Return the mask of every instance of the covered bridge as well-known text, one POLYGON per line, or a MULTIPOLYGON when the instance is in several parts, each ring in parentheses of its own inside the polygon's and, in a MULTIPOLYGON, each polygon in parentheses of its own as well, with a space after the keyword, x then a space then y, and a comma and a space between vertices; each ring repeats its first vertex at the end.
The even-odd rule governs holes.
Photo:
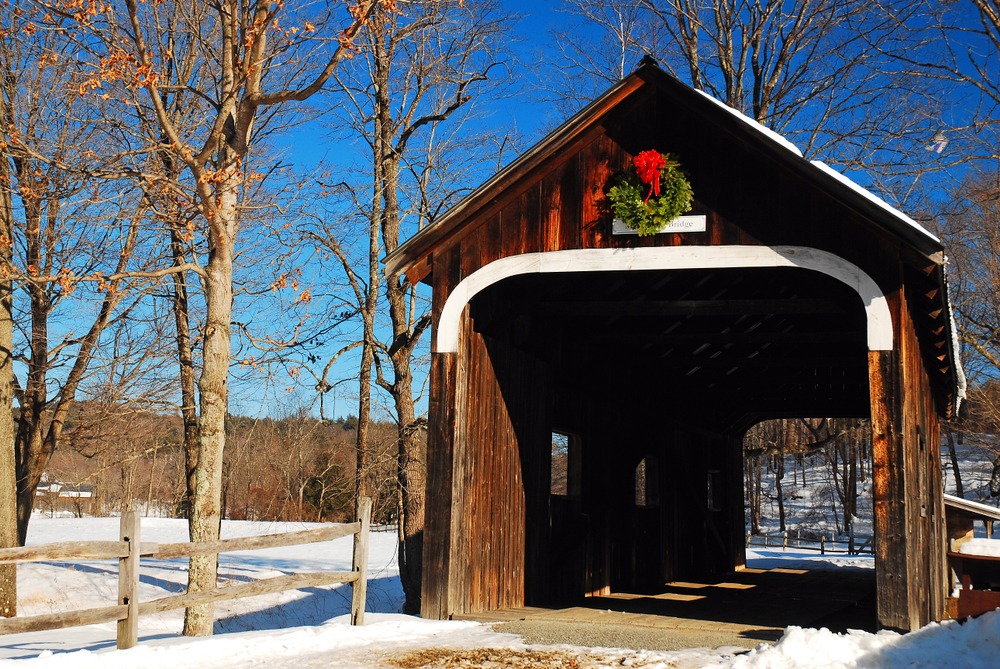
POLYGON ((746 429, 764 418, 817 416, 872 419, 878 624, 909 630, 943 616, 948 578, 939 450, 939 420, 950 417, 962 392, 945 284, 943 248, 935 236, 826 166, 810 162, 783 139, 647 62, 386 258, 387 271, 433 287, 433 327, 422 598, 422 615, 432 618, 555 602, 740 568, 745 564, 742 441, 746 429), (645 149, 668 153, 681 161, 695 195, 690 215, 659 235, 616 234, 605 195, 613 177, 645 149))

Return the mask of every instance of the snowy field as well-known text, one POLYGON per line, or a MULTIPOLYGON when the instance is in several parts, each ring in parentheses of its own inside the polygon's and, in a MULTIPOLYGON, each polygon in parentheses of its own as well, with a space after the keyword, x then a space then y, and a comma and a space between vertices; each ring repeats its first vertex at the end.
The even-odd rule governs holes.
MULTIPOLYGON (((480 666, 515 667, 575 666, 580 668, 622 666, 653 669, 708 667, 727 668, 953 668, 1000 667, 1000 610, 965 624, 935 624, 911 634, 853 632, 841 635, 822 630, 789 628, 777 645, 737 655, 734 649, 698 649, 670 652, 576 648, 563 646, 525 646, 517 636, 493 632, 488 624, 425 620, 397 614, 403 602, 395 560, 395 535, 390 532, 373 533, 370 560, 370 579, 366 625, 357 629, 348 625, 350 586, 315 588, 219 604, 215 637, 198 639, 180 637, 180 611, 141 618, 139 647, 125 651, 115 650, 115 624, 0 637, 0 669, 59 667, 79 669, 267 667, 271 669, 480 666)), ((20 566, 18 578, 21 613, 27 615, 113 604, 116 594, 116 565, 105 560, 76 565, 61 561, 20 566)), ((327 543, 223 555, 221 577, 234 582, 300 571, 349 569, 352 543, 350 537, 327 543)), ((67 519, 36 517, 32 522, 28 544, 87 539, 118 539, 118 520, 113 518, 67 519)), ((181 560, 143 561, 141 595, 145 600, 182 591, 185 574, 181 560)), ((143 541, 184 541, 186 531, 184 520, 143 519, 143 541)), ((224 537, 305 529, 309 524, 226 522, 223 527, 224 537)), ((815 553, 786 554, 773 550, 750 555, 761 568, 809 561, 814 568, 824 563, 815 553)), ((828 567, 871 564, 871 558, 838 556, 825 561, 828 567)))
MULTIPOLYGON (((782 480, 787 529, 790 540, 798 534, 818 540, 819 535, 844 543, 848 536, 843 530, 842 509, 836 493, 836 483, 828 461, 822 450, 816 450, 805 458, 803 467, 791 454, 785 457, 784 476, 782 480)), ((997 500, 990 497, 989 482, 992 474, 994 451, 999 448, 992 435, 965 434, 963 443, 955 445, 962 477, 964 498, 997 507, 997 500)), ((779 536, 779 510, 775 493, 775 470, 770 466, 765 466, 762 475, 763 489, 761 511, 761 531, 773 540, 779 536)), ((859 476, 858 486, 857 515, 854 519, 854 531, 859 545, 872 535, 872 481, 870 467, 864 468, 864 476, 859 476)), ((946 448, 942 447, 941 461, 945 493, 957 494, 952 465, 946 448)), ((978 522, 975 528, 977 535, 984 536, 984 527, 978 522)), ((761 541, 755 537, 754 542, 757 546, 761 541)), ((845 550, 843 544, 836 549, 845 550)))

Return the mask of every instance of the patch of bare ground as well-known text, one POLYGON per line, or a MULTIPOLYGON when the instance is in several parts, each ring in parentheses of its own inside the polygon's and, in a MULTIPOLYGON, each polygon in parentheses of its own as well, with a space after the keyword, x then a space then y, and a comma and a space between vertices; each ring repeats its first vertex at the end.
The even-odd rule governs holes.
MULTIPOLYGON (((389 663, 400 669, 464 669, 468 668, 487 669, 593 669, 611 667, 635 667, 634 658, 628 653, 591 655, 573 651, 500 648, 461 649, 431 648, 411 652, 388 658, 389 663)), ((671 663, 656 665, 660 667, 676 666, 671 663)))

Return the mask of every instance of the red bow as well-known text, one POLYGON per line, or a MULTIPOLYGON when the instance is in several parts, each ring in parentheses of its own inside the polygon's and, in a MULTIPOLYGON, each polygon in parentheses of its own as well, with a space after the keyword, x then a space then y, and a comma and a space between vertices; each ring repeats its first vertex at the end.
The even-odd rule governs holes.
POLYGON ((649 198, 654 195, 659 196, 660 192, 660 172, 668 164, 665 156, 657 151, 653 150, 647 150, 641 152, 632 159, 635 166, 637 175, 642 182, 651 187, 644 200, 644 204, 648 203, 649 198))

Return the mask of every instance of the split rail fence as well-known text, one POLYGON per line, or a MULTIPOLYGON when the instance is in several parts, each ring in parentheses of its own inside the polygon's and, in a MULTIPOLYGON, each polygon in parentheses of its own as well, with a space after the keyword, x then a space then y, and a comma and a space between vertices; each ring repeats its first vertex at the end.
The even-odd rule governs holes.
POLYGON ((121 516, 120 541, 92 541, 62 542, 36 546, 0 549, 0 563, 37 562, 52 560, 73 560, 118 559, 118 605, 22 617, 0 618, 0 635, 56 629, 117 621, 117 647, 124 650, 137 644, 139 616, 193 606, 302 588, 347 583, 352 585, 351 625, 363 625, 367 584, 367 565, 372 501, 363 497, 358 504, 357 522, 295 532, 226 539, 212 542, 144 543, 140 542, 140 525, 138 512, 127 512, 121 516), (165 559, 289 546, 329 541, 354 534, 352 570, 348 572, 317 572, 292 574, 139 602, 138 595, 140 558, 165 559))
POLYGON ((756 534, 747 533, 746 546, 771 547, 786 549, 817 550, 822 554, 845 553, 849 555, 859 555, 863 553, 874 553, 873 537, 852 536, 845 540, 839 540, 832 537, 828 538, 823 534, 817 535, 812 534, 804 535, 800 533, 788 531, 776 534, 756 534))

